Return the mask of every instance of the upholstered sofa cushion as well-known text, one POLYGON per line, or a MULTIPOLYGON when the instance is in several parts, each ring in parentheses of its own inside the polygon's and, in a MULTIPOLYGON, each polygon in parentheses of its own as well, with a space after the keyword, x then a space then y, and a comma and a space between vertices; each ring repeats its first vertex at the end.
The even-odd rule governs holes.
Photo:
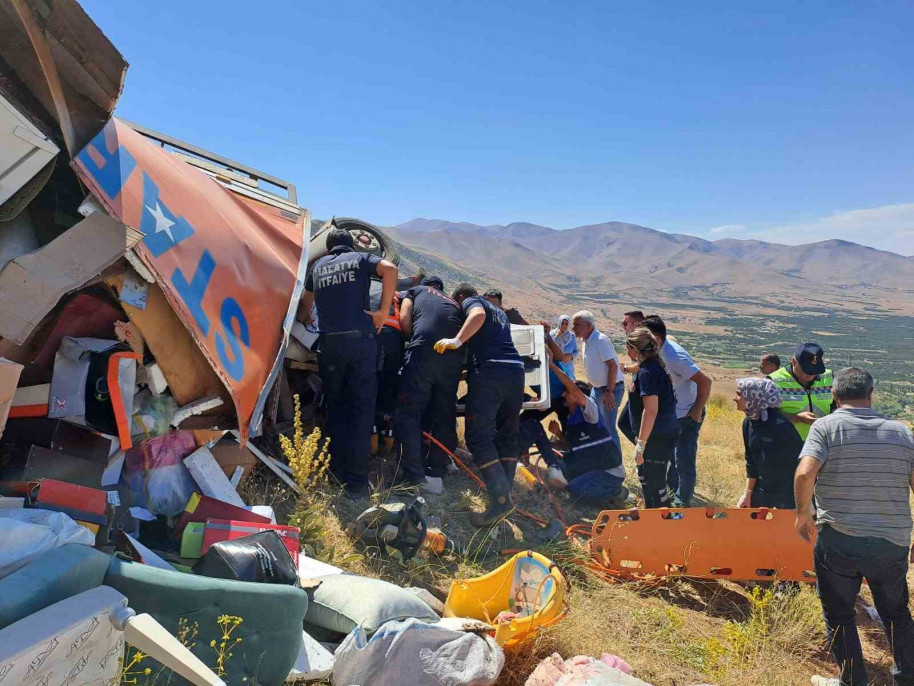
MULTIPOLYGON (((295 661, 301 647, 303 622, 308 606, 308 597, 304 591, 290 586, 223 580, 164 570, 112 558, 104 582, 128 597, 130 607, 138 613, 149 613, 172 634, 177 635, 185 627, 197 629, 192 650, 209 668, 216 668, 217 651, 223 635, 219 620, 223 616, 241 617, 242 622, 232 630, 228 643, 232 655, 225 663, 226 683, 255 683, 261 686, 277 686, 283 683, 295 661)), ((171 683, 185 683, 178 677, 173 675, 171 683)))
POLYGON ((102 585, 111 557, 85 545, 68 544, 44 554, 0 581, 0 629, 64 599, 102 585))

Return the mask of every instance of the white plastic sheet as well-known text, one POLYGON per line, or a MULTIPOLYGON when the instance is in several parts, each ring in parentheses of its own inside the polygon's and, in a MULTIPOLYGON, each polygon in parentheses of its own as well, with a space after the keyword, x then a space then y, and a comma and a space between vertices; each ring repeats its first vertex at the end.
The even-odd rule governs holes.
POLYGON ((0 510, 0 578, 4 578, 40 555, 69 543, 75 543, 93 546, 95 542, 95 534, 63 513, 37 509, 15 509, 11 510, 0 510))

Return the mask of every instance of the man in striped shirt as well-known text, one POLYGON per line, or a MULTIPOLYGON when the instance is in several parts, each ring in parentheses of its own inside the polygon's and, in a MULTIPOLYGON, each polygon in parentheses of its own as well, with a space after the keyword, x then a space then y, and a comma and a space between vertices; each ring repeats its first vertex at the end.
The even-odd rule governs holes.
POLYGON ((836 374, 832 390, 838 410, 812 423, 795 477, 796 530, 807 541, 818 527, 814 558, 819 593, 833 655, 841 670, 838 679, 813 678, 813 683, 828 686, 864 686, 869 683, 855 620, 854 603, 864 577, 867 581, 893 653, 895 684, 914 686, 914 624, 908 606, 909 596, 906 578, 910 556, 912 521, 909 494, 914 487, 914 437, 907 427, 872 410, 874 383, 869 372, 851 367, 836 374), (818 515, 813 519, 811 503, 815 494, 818 515))

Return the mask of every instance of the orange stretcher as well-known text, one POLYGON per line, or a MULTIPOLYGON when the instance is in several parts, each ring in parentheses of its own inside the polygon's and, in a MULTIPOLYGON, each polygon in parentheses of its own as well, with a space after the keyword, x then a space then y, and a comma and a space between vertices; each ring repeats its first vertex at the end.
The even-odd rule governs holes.
POLYGON ((813 568, 813 542, 804 541, 794 530, 795 516, 793 510, 721 508, 687 508, 683 509, 665 509, 601 511, 594 523, 590 545, 596 568, 613 576, 636 578, 671 576, 742 580, 786 580, 810 582, 816 580, 813 568))

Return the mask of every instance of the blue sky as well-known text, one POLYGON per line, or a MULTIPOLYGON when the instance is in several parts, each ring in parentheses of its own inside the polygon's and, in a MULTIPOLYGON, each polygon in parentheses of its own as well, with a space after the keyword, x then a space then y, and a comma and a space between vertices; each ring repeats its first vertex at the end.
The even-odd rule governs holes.
POLYGON ((487 224, 528 221, 558 228, 615 220, 709 237, 755 237, 793 243, 839 237, 914 256, 914 4, 908 1, 630 2, 343 2, 119 2, 83 0, 83 5, 131 64, 118 114, 296 182, 300 202, 320 217, 347 214, 388 226, 419 216, 487 224))

